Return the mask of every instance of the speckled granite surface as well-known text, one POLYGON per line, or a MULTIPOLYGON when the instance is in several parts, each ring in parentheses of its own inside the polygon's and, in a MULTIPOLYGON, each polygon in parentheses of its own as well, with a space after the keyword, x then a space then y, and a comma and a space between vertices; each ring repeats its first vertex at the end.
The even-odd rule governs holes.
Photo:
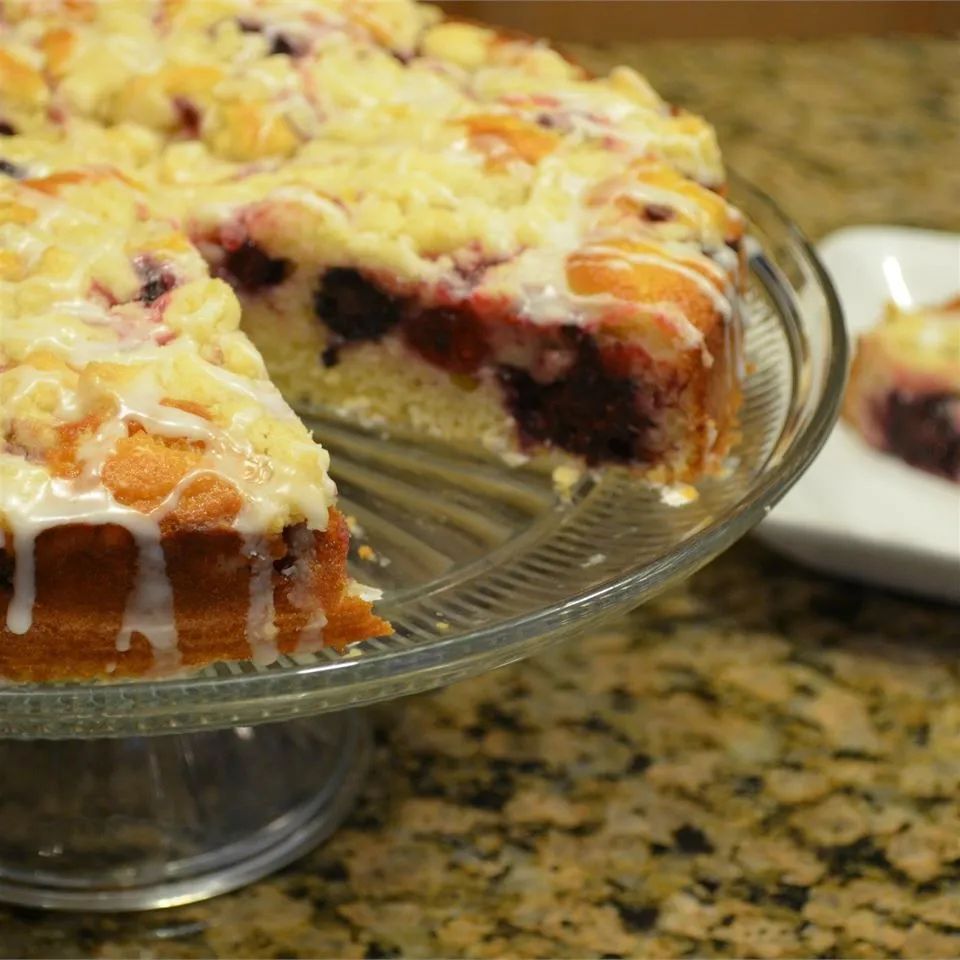
POLYGON ((820 42, 681 44, 618 45, 602 52, 577 47, 574 54, 589 67, 601 68, 619 60, 640 67, 663 96, 705 115, 716 126, 727 164, 765 190, 814 238, 848 224, 877 222, 960 230, 960 165, 955 161, 960 145, 960 37, 921 40, 849 38, 820 42))
MULTIPOLYGON (((61 917, 0 909, 0 956, 286 957, 915 956, 960 957, 960 611, 825 580, 745 542, 683 586, 610 628, 564 649, 439 693, 380 708, 376 776, 344 829, 326 846, 274 878, 205 905, 125 918, 61 917)), ((577 53, 594 67, 616 60, 640 64, 665 95, 707 114, 717 125, 730 164, 768 190, 814 236, 847 223, 881 221, 960 229, 960 50, 956 41, 860 41, 798 44, 637 45, 577 53)))

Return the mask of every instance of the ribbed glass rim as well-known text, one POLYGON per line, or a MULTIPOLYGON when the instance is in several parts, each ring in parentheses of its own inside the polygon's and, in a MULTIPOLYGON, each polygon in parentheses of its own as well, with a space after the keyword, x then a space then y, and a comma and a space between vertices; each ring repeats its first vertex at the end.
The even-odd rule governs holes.
MULTIPOLYGON (((181 710, 202 714, 208 698, 213 717, 185 722, 186 729, 229 725, 231 704, 240 709, 258 703, 269 721, 271 700, 310 699, 311 693, 327 695, 329 701, 306 709, 287 707, 282 716, 346 708, 436 687, 447 681, 439 671, 436 678, 415 683, 414 678, 460 662, 464 675, 512 662, 539 648, 535 638, 570 633, 583 621, 637 604, 675 580, 694 572, 753 527, 777 503, 810 464, 827 439, 837 418, 845 381, 848 351, 841 306, 829 278, 807 238, 767 194, 733 173, 729 177, 735 201, 743 197, 749 226, 751 206, 771 218, 794 246, 794 252, 812 274, 827 309, 829 328, 825 356, 815 358, 827 367, 816 396, 806 397, 804 411, 810 414, 783 450, 776 445, 755 484, 711 524, 683 541, 665 556, 577 594, 549 603, 540 610, 411 647, 363 652, 362 656, 294 666, 259 673, 79 684, 11 684, 0 688, 0 711, 19 715, 29 699, 30 726, 45 716, 69 713, 83 701, 85 709, 134 711, 143 706, 147 715, 171 716, 178 698, 181 710), (377 690, 376 683, 391 680, 389 689, 377 690), (396 683, 410 677, 409 690, 396 683)), ((776 261, 761 257, 768 275, 764 286, 778 301, 781 324, 802 308, 777 279, 776 261)), ((795 369, 791 411, 795 412, 798 374, 795 369)), ((788 337, 800 337, 800 329, 787 330, 788 337)), ((801 343, 801 354, 810 347, 801 343)))

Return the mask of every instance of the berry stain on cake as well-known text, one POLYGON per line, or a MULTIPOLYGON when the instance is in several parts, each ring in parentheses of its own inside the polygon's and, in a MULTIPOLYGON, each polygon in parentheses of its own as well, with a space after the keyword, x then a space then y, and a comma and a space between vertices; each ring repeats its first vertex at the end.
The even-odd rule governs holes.
POLYGON ((960 394, 936 393, 919 396, 906 396, 899 392, 892 392, 888 398, 880 415, 885 427, 886 441, 889 451, 913 466, 950 478, 960 476, 960 394))
POLYGON ((525 440, 575 452, 589 464, 649 462, 654 452, 650 445, 649 430, 652 424, 642 411, 635 380, 628 376, 620 376, 608 369, 610 365, 592 337, 577 328, 567 328, 564 332, 568 340, 571 357, 563 374, 550 383, 538 383, 528 372, 510 367, 500 368, 499 377, 525 440))

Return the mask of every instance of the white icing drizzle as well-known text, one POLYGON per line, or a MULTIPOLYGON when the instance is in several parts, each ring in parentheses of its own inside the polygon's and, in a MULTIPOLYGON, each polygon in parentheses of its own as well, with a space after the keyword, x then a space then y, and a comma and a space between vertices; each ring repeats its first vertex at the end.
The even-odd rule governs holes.
POLYGON ((9 631, 22 636, 31 629, 36 595, 35 560, 36 540, 43 531, 71 523, 123 526, 133 536, 137 550, 137 568, 117 644, 118 651, 129 650, 132 633, 137 630, 146 637, 155 651, 170 651, 176 648, 176 629, 173 614, 172 592, 166 574, 157 522, 150 517, 116 502, 107 489, 97 483, 82 490, 79 482, 44 476, 31 494, 17 500, 16 495, 6 497, 7 517, 13 520, 14 572, 13 594, 7 610, 6 624, 9 631))
POLYGON ((128 598, 116 644, 117 652, 127 652, 130 648, 133 634, 138 633, 148 640, 158 661, 162 659, 165 666, 179 666, 178 637, 175 616, 173 591, 167 573, 159 526, 151 535, 137 537, 138 554, 136 579, 128 598))
MULTIPOLYGON (((671 257, 645 251, 641 252, 598 244, 585 248, 584 252, 605 255, 614 263, 621 262, 626 268, 630 264, 653 264, 678 274, 694 282, 710 299, 715 309, 725 317, 729 317, 731 313, 731 305, 729 300, 717 287, 713 282, 699 271, 671 257)), ((721 276, 725 282, 726 278, 721 272, 721 276)), ((704 258, 703 263, 711 262, 704 258)))
POLYGON ((318 651, 324 644, 324 629, 328 622, 325 613, 321 610, 315 609, 310 615, 299 635, 297 643, 297 651, 306 653, 318 651))
MULTIPOLYGON (((165 674, 180 665, 173 591, 164 556, 164 524, 194 482, 211 475, 230 483, 240 495, 240 512, 222 520, 241 535, 251 563, 247 636, 259 663, 276 659, 276 645, 269 538, 290 524, 305 523, 324 530, 335 490, 327 474, 328 459, 265 377, 261 359, 237 330, 238 310, 228 287, 209 278, 198 255, 180 242, 188 263, 165 269, 194 275, 178 303, 171 295, 158 305, 133 300, 140 281, 131 264, 137 253, 131 247, 140 216, 125 224, 122 216, 131 192, 118 186, 118 222, 88 214, 81 205, 38 193, 14 183, 3 183, 0 192, 34 213, 27 228, 0 224, 0 249, 20 256, 28 281, 14 286, 0 280, 3 311, 0 338, 0 529, 14 559, 13 592, 6 614, 6 630, 23 636, 32 629, 37 596, 36 541, 44 531, 69 524, 121 526, 133 537, 137 562, 115 642, 119 655, 129 651, 135 634, 145 637, 154 652, 154 670, 165 674), (168 441, 195 461, 170 488, 161 485, 161 502, 150 501, 150 476, 134 480, 149 506, 118 501, 102 474, 122 444, 138 430, 168 441), (81 440, 73 450, 71 469, 63 476, 46 467, 47 451, 58 448, 55 429, 77 423, 81 440), (48 278, 44 272, 46 262, 59 272, 48 278)), ((97 183, 87 195, 98 211, 105 199, 97 183)), ((302 598, 316 632, 323 615, 302 598)))
POLYGON ((313 533, 304 526, 297 526, 290 531, 290 550, 295 559, 293 566, 286 572, 291 581, 287 596, 292 605, 299 609, 308 611, 308 618, 299 635, 297 646, 298 652, 312 652, 323 646, 323 630, 327 623, 327 618, 324 612, 318 609, 313 599, 311 590, 312 576, 311 566, 315 557, 315 542, 313 533))
POLYGON ((14 634, 23 635, 31 628, 33 616, 33 608, 36 593, 35 572, 35 537, 32 532, 19 529, 14 534, 14 551, 16 559, 14 569, 13 594, 8 607, 6 621, 8 629, 14 634))

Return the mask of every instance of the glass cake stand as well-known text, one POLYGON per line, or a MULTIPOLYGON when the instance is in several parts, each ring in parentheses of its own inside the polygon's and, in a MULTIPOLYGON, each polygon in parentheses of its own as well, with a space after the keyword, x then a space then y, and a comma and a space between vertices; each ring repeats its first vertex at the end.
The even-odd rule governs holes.
POLYGON ((332 421, 315 421, 316 433, 330 449, 345 511, 355 516, 377 557, 354 564, 359 577, 386 590, 380 609, 395 624, 396 634, 349 650, 291 657, 269 667, 224 663, 187 679, 100 684, 0 686, 0 900, 48 908, 114 911, 177 905, 237 888, 293 860, 333 831, 349 809, 363 778, 370 747, 362 706, 448 684, 531 655, 649 597, 695 571, 755 525, 809 465, 833 426, 842 390, 846 353, 841 313, 832 289, 807 242, 767 198, 736 180, 733 195, 750 222, 751 249, 745 344, 748 364, 742 438, 727 476, 702 484, 699 498, 683 507, 668 506, 657 491, 616 469, 583 477, 562 503, 542 463, 516 467, 402 437, 386 438, 332 421))

